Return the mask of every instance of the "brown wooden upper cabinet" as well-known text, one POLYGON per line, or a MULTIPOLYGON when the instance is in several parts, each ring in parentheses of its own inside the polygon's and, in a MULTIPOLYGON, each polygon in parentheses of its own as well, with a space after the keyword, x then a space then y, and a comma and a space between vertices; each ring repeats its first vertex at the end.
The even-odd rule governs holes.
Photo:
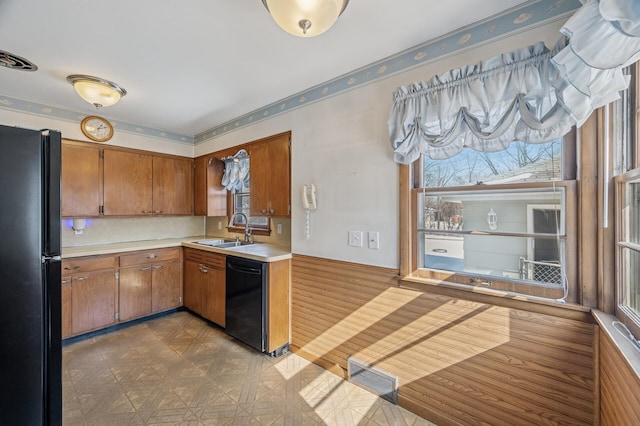
POLYGON ((250 210, 251 216, 290 217, 290 131, 267 138, 250 145, 247 150, 250 156, 250 210))
POLYGON ((99 215, 102 202, 102 172, 101 151, 98 146, 74 143, 65 141, 62 145, 62 169, 61 180, 63 189, 61 198, 62 202, 61 213, 63 217, 89 217, 99 215))
POLYGON ((189 159, 181 159, 155 156, 153 159, 153 213, 167 215, 190 215, 194 213, 193 206, 193 176, 194 170, 193 161, 189 159))
POLYGON ((111 148, 88 143, 64 140, 63 145, 62 170, 62 217, 69 217, 165 215, 193 215, 193 160, 188 158, 158 155, 145 151, 111 148))
POLYGON ((224 162, 215 155, 209 154, 195 159, 194 184, 194 211, 195 215, 213 216, 225 216, 227 213, 227 197, 226 190, 222 184, 222 179, 224 172, 224 162))
POLYGON ((104 150, 104 215, 149 215, 154 213, 153 198, 153 157, 149 155, 120 151, 104 150))

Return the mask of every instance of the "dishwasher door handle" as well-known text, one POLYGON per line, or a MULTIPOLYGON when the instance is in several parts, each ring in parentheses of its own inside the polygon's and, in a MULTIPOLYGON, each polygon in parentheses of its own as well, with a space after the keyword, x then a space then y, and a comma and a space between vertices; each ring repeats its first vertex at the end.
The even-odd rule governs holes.
POLYGON ((227 263, 227 268, 234 271, 256 275, 261 275, 262 271, 259 269, 249 267, 245 267, 240 265, 236 265, 232 263, 227 263))

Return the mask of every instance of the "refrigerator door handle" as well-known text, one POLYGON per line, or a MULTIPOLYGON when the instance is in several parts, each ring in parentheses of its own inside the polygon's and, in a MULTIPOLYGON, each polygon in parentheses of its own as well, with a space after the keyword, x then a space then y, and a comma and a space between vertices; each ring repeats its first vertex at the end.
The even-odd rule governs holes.
POLYGON ((60 261, 62 260, 60 255, 55 255, 57 256, 42 256, 41 261, 42 265, 43 264, 49 261, 60 261))

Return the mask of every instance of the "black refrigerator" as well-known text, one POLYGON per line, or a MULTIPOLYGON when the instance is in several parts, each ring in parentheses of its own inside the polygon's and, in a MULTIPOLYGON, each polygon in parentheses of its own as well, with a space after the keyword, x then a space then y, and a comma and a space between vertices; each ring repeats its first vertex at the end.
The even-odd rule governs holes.
POLYGON ((59 132, 34 130, 14 127, 0 126, 0 281, 1 285, 0 304, 0 425, 62 425, 61 340, 61 275, 60 206, 61 136, 59 132))

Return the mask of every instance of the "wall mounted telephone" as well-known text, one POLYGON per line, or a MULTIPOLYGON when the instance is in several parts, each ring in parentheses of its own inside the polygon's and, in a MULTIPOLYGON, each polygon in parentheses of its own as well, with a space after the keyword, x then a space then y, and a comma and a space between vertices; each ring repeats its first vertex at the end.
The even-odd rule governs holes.
POLYGON ((305 238, 309 241, 311 237, 310 230, 310 210, 314 210, 317 208, 316 195, 316 189, 314 184, 304 184, 302 190, 302 204, 306 211, 305 228, 305 238))
POLYGON ((317 208, 316 197, 316 189, 314 184, 305 184, 303 186, 302 203, 304 208, 308 210, 314 210, 317 208))

